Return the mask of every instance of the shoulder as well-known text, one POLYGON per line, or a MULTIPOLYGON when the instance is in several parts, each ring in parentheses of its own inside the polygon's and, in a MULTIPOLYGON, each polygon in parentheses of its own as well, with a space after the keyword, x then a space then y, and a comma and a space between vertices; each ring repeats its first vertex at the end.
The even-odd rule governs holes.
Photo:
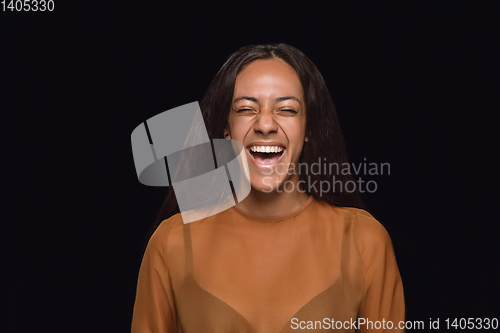
POLYGON ((183 221, 180 214, 176 214, 171 217, 162 221, 156 229, 149 240, 148 247, 151 247, 163 250, 162 252, 175 246, 183 243, 183 232, 182 228, 183 224, 183 221))
POLYGON ((318 202, 317 209, 319 215, 313 217, 315 221, 324 220, 328 222, 327 225, 336 225, 334 232, 339 232, 339 228, 347 228, 344 232, 346 232, 353 235, 356 242, 363 246, 370 245, 374 246, 386 244, 391 242, 389 235, 384 226, 367 211, 359 208, 334 206, 324 202, 318 202))
POLYGON ((341 210, 346 214, 351 214, 351 219, 350 219, 354 233, 354 237, 361 252, 365 252, 389 247, 392 248, 392 243, 389 234, 384 226, 369 213, 365 210, 351 207, 342 207, 341 210))
POLYGON ((169 218, 162 221, 157 228, 153 234, 152 237, 159 238, 168 238, 171 233, 176 230, 180 228, 183 224, 182 217, 181 219, 181 214, 177 213, 169 218))
POLYGON ((352 236, 367 272, 372 272, 381 269, 387 269, 390 267, 397 267, 393 245, 389 234, 383 225, 370 214, 364 210, 352 208, 344 208, 344 212, 352 214, 351 220, 353 231, 352 236))

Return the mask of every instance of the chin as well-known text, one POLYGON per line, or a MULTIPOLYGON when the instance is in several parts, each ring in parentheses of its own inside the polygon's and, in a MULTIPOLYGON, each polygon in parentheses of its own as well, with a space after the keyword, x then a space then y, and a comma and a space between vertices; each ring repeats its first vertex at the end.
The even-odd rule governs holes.
POLYGON ((258 175, 250 175, 251 181, 251 185, 254 190, 265 193, 282 192, 283 190, 282 186, 286 183, 288 177, 280 175, 264 175, 260 174, 258 175))

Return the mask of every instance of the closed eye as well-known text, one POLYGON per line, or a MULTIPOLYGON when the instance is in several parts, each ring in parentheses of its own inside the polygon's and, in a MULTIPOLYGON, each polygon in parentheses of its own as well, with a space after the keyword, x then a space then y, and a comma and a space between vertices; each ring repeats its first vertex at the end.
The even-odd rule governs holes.
POLYGON ((298 112, 292 109, 280 109, 279 112, 283 112, 292 114, 296 114, 298 112))
POLYGON ((239 113, 250 112, 256 111, 254 109, 246 108, 241 108, 243 109, 239 109, 235 112, 239 113))

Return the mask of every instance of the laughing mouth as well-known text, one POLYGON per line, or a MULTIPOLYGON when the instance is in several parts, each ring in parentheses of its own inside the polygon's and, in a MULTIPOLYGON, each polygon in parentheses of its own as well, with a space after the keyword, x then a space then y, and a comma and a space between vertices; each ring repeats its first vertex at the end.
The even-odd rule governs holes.
POLYGON ((251 155, 256 162, 266 165, 270 165, 274 163, 280 159, 285 149, 284 147, 280 146, 250 146, 248 149, 251 155))

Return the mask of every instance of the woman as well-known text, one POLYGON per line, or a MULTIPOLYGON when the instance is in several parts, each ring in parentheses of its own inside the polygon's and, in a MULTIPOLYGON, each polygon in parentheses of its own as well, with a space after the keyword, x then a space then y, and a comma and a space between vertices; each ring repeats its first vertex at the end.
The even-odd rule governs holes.
POLYGON ((391 331, 402 331, 397 327, 404 318, 404 301, 402 284, 390 238, 383 226, 366 212, 357 192, 345 187, 351 176, 342 174, 337 168, 323 168, 313 171, 312 164, 321 161, 321 165, 341 165, 348 162, 334 107, 322 77, 314 64, 298 50, 285 44, 246 46, 231 55, 214 79, 200 105, 210 137, 237 140, 243 144, 248 162, 251 185, 250 194, 235 206, 215 215, 195 222, 184 224, 178 210, 173 193, 169 193, 158 219, 159 224, 149 241, 140 270, 132 324, 132 332, 291 332, 302 328, 311 332, 332 329, 349 332, 387 328, 391 331))

